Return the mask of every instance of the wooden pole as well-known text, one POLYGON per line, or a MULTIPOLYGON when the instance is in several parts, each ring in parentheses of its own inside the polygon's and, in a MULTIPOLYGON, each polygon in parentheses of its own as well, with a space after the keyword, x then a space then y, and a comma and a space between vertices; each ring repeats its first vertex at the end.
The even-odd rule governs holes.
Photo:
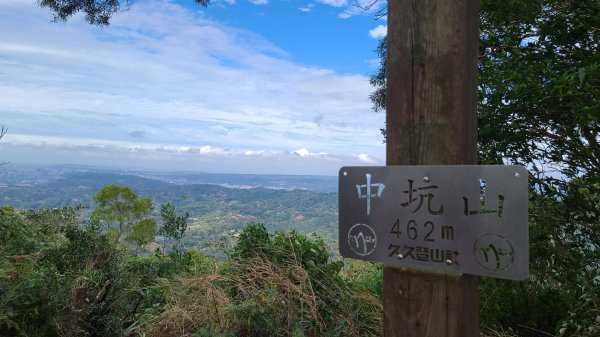
MULTIPOLYGON (((387 110, 387 165, 435 165, 476 164, 477 115, 476 106, 479 0, 388 0, 388 45, 386 106, 387 110)), ((479 306, 478 277, 467 275, 448 275, 403 268, 384 267, 384 329, 386 337, 479 337, 479 306)))

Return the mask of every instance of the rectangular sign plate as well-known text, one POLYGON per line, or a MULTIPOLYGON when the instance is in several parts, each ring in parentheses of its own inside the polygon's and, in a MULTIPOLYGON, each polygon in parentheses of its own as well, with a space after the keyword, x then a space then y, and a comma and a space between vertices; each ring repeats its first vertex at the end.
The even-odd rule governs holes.
POLYGON ((446 272, 454 272, 518 280, 527 279, 529 258, 528 217, 528 173, 522 166, 396 166, 374 167, 343 167, 339 174, 339 248, 343 257, 382 262, 390 265, 424 267, 446 272))

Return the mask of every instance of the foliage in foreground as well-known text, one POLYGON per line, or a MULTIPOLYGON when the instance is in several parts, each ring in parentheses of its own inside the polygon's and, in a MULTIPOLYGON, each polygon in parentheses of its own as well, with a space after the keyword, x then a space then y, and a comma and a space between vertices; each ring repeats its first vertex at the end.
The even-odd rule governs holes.
POLYGON ((62 209, 18 212, 11 208, 1 208, 0 213, 0 295, 0 336, 119 336, 133 325, 139 312, 147 307, 160 306, 161 294, 151 288, 158 277, 169 277, 184 272, 201 269, 208 263, 206 259, 192 252, 161 257, 132 258, 129 251, 110 235, 103 234, 96 225, 80 228, 77 209, 62 209))
MULTIPOLYGON (((112 230, 102 231, 96 221, 82 227, 77 209, 64 209, 19 211, 6 207, 0 209, 0 336, 291 336, 382 336, 382 266, 358 261, 338 261, 332 258, 323 241, 294 231, 271 234, 260 224, 246 226, 224 260, 218 261, 192 250, 185 252, 174 250, 169 254, 158 251, 152 256, 134 256, 133 247, 118 239, 112 230)), ((518 283, 495 279, 482 279, 481 291, 482 337, 541 336, 555 328, 558 336, 597 336, 599 332, 600 275, 596 272, 584 286, 576 288, 580 281, 577 264, 539 259, 532 262, 532 280, 518 283)), ((162 218, 172 220, 173 230, 182 231, 184 217, 177 217, 173 209, 166 207, 162 218)), ((533 245, 537 255, 553 251, 552 244, 533 245)), ((533 203, 531 207, 549 207, 533 203)))
POLYGON ((362 288, 353 286, 352 280, 344 279, 341 274, 342 262, 332 262, 321 239, 310 240, 298 232, 269 234, 263 225, 255 224, 244 229, 230 258, 211 273, 202 275, 194 274, 163 281, 167 296, 165 310, 142 329, 148 336, 178 336, 196 332, 198 336, 380 336, 382 332, 382 305, 378 299, 362 288))
POLYGON ((62 209, 20 212, 10 208, 1 208, 0 213, 0 336, 329 336, 380 336, 382 327, 382 302, 362 285, 377 283, 380 276, 376 272, 347 277, 342 272, 343 262, 333 262, 322 240, 309 238, 297 232, 269 234, 262 225, 249 225, 241 234, 238 242, 227 260, 219 262, 194 251, 136 257, 110 231, 105 233, 92 224, 81 228, 76 209, 62 209))

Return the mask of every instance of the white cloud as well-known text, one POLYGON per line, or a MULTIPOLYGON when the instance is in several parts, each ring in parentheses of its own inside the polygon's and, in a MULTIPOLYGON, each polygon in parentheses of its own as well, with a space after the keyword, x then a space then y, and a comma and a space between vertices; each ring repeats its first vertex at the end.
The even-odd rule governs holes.
POLYGON ((347 5, 349 1, 345 0, 315 0, 318 2, 327 5, 335 7, 342 7, 347 5))
POLYGON ((91 161, 95 150, 99 163, 132 166, 146 164, 165 168, 186 165, 212 167, 211 171, 225 170, 229 164, 242 171, 244 159, 254 158, 250 166, 253 170, 323 172, 332 169, 332 158, 343 158, 344 164, 359 163, 354 153, 367 153, 378 157, 385 153, 378 130, 384 123, 384 115, 371 112, 368 96, 372 89, 366 76, 337 74, 331 70, 300 65, 289 61, 286 53, 255 34, 205 19, 202 15, 167 1, 139 1, 128 11, 114 17, 110 28, 98 28, 73 19, 66 24, 51 23, 47 12, 29 2, 0 2, 0 31, 9 33, 0 35, 0 122, 9 127, 10 133, 0 142, 14 157, 4 159, 14 162, 30 160, 70 158, 91 161))
POLYGON ((207 154, 214 153, 218 152, 211 147, 207 145, 200 147, 199 152, 202 154, 207 154))
POLYGON ((347 6, 347 8, 337 16, 342 19, 347 19, 354 16, 361 15, 374 15, 379 13, 387 7, 387 0, 380 0, 375 2, 372 0, 353 0, 352 5, 347 6))
POLYGON ((298 155, 302 157, 307 157, 311 154, 310 153, 307 149, 303 148, 302 148, 293 152, 293 153, 298 155))
POLYGON ((300 148, 300 149, 293 151, 292 154, 295 155, 302 157, 327 157, 334 158, 334 156, 330 156, 330 155, 324 152, 317 153, 313 153, 308 150, 305 148, 300 148))
POLYGON ((378 161, 372 158, 367 154, 362 153, 358 155, 357 154, 357 159, 358 158, 360 162, 370 164, 374 164, 378 161))
POLYGON ((215 168, 219 167, 218 172, 235 173, 257 173, 270 174, 277 173, 335 175, 341 166, 356 166, 365 164, 356 157, 337 157, 322 153, 302 152, 304 157, 295 152, 238 150, 207 147, 140 145, 114 142, 108 143, 82 139, 77 142, 70 141, 66 143, 59 139, 37 137, 17 136, 18 141, 3 142, 0 146, 4 160, 28 164, 78 164, 138 170, 177 170, 215 172, 215 168), (32 155, 23 159, 22 153, 28 153, 32 155))
POLYGON ((256 5, 264 5, 268 4, 268 0, 248 0, 252 3, 256 5))
POLYGON ((376 39, 380 39, 384 38, 387 34, 387 26, 383 25, 378 25, 378 26, 370 30, 369 29, 369 34, 372 38, 376 39))
POLYGON ((305 12, 309 12, 314 8, 314 4, 310 3, 312 4, 308 4, 306 7, 302 7, 298 8, 300 11, 307 13, 305 12))

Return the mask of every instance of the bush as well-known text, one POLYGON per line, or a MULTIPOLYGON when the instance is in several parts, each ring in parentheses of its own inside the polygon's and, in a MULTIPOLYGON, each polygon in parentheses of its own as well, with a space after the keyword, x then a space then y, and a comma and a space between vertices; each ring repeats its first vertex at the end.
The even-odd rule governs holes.
POLYGON ((572 307, 567 318, 561 322, 559 330, 559 336, 571 336, 592 337, 600 335, 600 270, 594 270, 592 279, 580 288, 579 296, 572 307))
POLYGON ((253 224, 245 227, 241 233, 238 242, 231 255, 232 263, 229 267, 232 278, 232 292, 235 302, 229 309, 238 317, 238 322, 242 322, 240 329, 251 336, 270 335, 277 336, 308 335, 331 336, 379 336, 382 332, 382 306, 380 301, 366 290, 353 288, 351 283, 343 278, 341 272, 344 265, 342 261, 333 261, 323 240, 316 236, 311 239, 297 231, 276 233, 270 236, 262 224, 253 224))
POLYGON ((148 316, 135 332, 149 336, 177 336, 190 334, 194 336, 284 336, 294 337, 307 336, 382 336, 382 306, 380 300, 363 289, 353 288, 352 283, 342 276, 342 262, 332 260, 322 240, 317 237, 310 239, 298 232, 269 234, 261 223, 244 227, 237 244, 229 254, 230 259, 213 268, 211 273, 198 272, 161 280, 159 284, 164 290, 166 303, 161 314, 148 316))

